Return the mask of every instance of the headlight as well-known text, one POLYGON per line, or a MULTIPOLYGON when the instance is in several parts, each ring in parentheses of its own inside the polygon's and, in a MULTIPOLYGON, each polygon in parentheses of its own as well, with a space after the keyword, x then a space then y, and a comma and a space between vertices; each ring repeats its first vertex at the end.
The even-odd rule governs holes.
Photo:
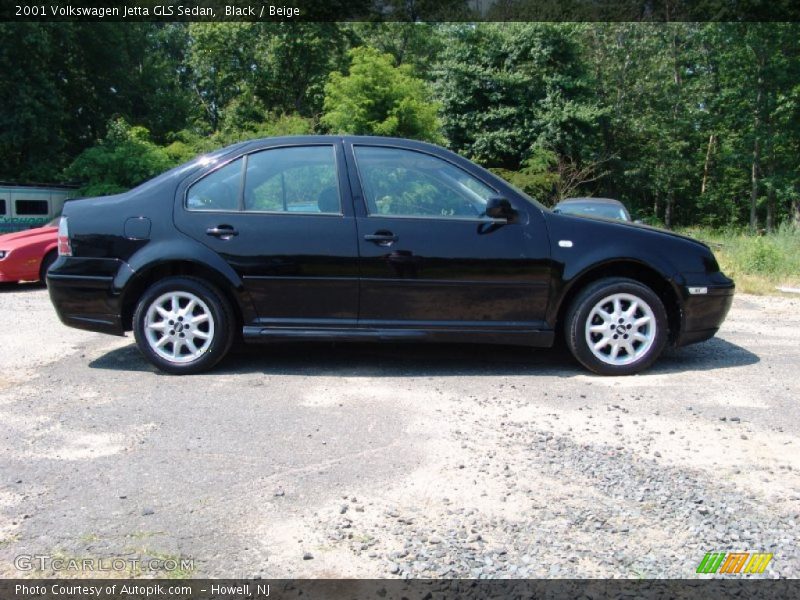
POLYGON ((7 253, 8 252, 4 251, 0 250, 0 259, 2 259, 6 257, 7 253))

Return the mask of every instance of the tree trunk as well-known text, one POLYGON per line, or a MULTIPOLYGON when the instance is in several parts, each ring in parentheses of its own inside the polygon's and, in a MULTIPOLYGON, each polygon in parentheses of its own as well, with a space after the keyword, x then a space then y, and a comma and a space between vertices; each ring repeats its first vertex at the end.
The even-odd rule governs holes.
POLYGON ((756 233, 758 228, 757 204, 760 180, 760 152, 761 116, 764 82, 763 73, 764 59, 760 55, 758 59, 757 93, 755 102, 754 113, 753 131, 754 135, 753 156, 751 171, 751 189, 749 226, 752 233, 756 233))
POLYGON ((757 203, 759 187, 760 152, 760 144, 757 134, 754 142, 752 168, 751 166, 751 186, 750 213, 749 224, 751 232, 755 233, 758 227, 757 208, 757 203))
POLYGON ((671 190, 667 197, 664 215, 664 221, 666 229, 672 229, 673 219, 673 211, 675 200, 674 192, 671 190))
POLYGON ((771 185, 768 190, 767 201, 766 228, 768 233, 772 233, 775 228, 775 206, 776 194, 774 189, 771 185))
POLYGON ((711 134, 709 138, 706 155, 700 193, 703 195, 707 190, 711 159, 714 147, 716 143, 716 134, 711 134))
POLYGON ((658 220, 660 208, 659 196, 657 192, 656 192, 654 196, 653 209, 653 217, 658 220))
POLYGON ((791 206, 790 221, 795 229, 800 229, 800 199, 796 196, 792 201, 791 206))

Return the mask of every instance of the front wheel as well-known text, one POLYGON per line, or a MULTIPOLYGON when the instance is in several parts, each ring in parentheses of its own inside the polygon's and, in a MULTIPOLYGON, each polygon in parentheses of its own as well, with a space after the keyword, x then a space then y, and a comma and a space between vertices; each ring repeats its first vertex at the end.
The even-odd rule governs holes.
POLYGON ((40 267, 39 279, 41 284, 47 286, 46 277, 47 273, 58 257, 57 251, 50 251, 42 260, 40 267))
POLYGON ((150 362, 163 371, 174 374, 191 374, 208 370, 218 363, 229 350, 233 337, 234 321, 229 303, 218 290, 203 280, 187 277, 170 277, 156 283, 147 289, 137 306, 133 318, 134 335, 139 349, 150 362))
POLYGON ((623 278, 606 278, 591 284, 577 296, 568 310, 565 325, 566 341, 575 358, 590 370, 603 375, 627 375, 637 373, 649 367, 660 355, 667 340, 668 326, 666 311, 660 298, 648 287, 634 280, 623 278))

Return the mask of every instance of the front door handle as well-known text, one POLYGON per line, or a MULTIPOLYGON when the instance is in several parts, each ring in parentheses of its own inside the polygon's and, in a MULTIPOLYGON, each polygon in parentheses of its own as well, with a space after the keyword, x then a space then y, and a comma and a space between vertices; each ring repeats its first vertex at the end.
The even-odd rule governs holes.
POLYGON ((226 240, 238 235, 238 231, 229 225, 218 225, 220 226, 208 228, 206 231, 207 235, 219 238, 223 240, 226 240))
POLYGON ((396 235, 389 231, 378 231, 373 234, 368 234, 363 237, 367 241, 373 242, 381 246, 389 246, 395 242, 400 238, 396 235))

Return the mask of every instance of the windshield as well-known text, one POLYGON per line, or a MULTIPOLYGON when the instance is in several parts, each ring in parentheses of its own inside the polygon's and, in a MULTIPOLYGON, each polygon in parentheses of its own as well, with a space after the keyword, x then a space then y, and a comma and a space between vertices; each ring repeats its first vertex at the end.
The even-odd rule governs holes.
POLYGON ((555 212, 559 212, 564 214, 590 216, 627 221, 630 220, 624 208, 617 205, 593 202, 569 202, 571 203, 561 204, 555 208, 555 212))

